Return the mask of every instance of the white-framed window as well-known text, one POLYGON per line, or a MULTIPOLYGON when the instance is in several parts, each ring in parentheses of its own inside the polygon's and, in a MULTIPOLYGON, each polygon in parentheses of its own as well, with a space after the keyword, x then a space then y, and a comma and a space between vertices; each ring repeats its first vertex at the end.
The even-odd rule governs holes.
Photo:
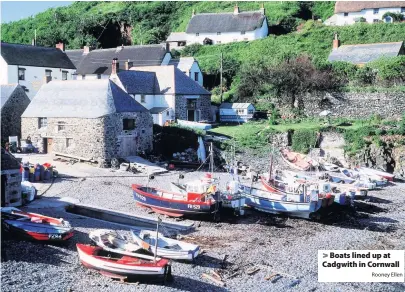
POLYGON ((217 32, 217 35, 221 35, 221 32, 217 32))
POLYGON ((199 36, 199 33, 196 33, 196 36, 199 36))
POLYGON ((27 69, 23 68, 19 68, 18 71, 18 80, 25 80, 25 70, 27 69))
POLYGON ((374 8, 373 10, 373 14, 378 14, 379 12, 379 8, 374 8))
POLYGON ((221 44, 221 41, 217 41, 217 44, 221 44))
POLYGON ((45 72, 45 76, 50 77, 52 77, 52 70, 46 69, 45 72))
POLYGON ((145 103, 146 101, 145 95, 141 95, 141 103, 145 103))
POLYGON ((66 71, 62 71, 62 80, 67 80, 68 72, 66 71))
POLYGON ((47 118, 45 117, 41 117, 39 118, 38 119, 38 127, 41 128, 47 127, 47 118))
POLYGON ((245 31, 241 31, 241 35, 245 35, 245 31))
POLYGON ((86 75, 84 74, 82 74, 82 80, 85 80, 86 75))
POLYGON ((74 142, 73 143, 73 138, 66 138, 66 148, 68 148, 72 147, 74 142))
POLYGON ((373 19, 373 23, 378 23, 379 21, 379 19, 373 19))
POLYGON ((170 115, 170 111, 168 109, 166 112, 166 116, 169 116, 170 115))
POLYGON ((237 39, 233 39, 234 43, 235 42, 239 41, 237 39))
POLYGON ((344 15, 344 17, 346 17, 350 14, 346 12, 345 12, 344 15))
POLYGON ((97 79, 101 79, 101 74, 97 74, 97 79))
POLYGON ((58 133, 60 131, 62 131, 66 130, 66 123, 64 122, 58 122, 58 127, 57 125, 58 129, 58 133))
POLYGON ((248 38, 244 38, 244 41, 248 41, 248 38))
POLYGON ((254 110, 253 109, 249 109, 248 112, 248 114, 253 114, 254 112, 254 110))
POLYGON ((401 7, 401 13, 405 13, 405 7, 401 7))
POLYGON ((199 77, 198 79, 199 76, 199 73, 198 72, 194 72, 194 80, 197 81, 198 81, 199 77))

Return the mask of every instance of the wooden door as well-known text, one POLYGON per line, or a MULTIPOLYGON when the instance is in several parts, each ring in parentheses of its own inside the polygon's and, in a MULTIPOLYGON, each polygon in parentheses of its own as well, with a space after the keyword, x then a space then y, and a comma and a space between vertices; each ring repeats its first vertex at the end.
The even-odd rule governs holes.
POLYGON ((133 156, 137 154, 137 146, 136 139, 135 135, 130 135, 128 136, 124 136, 121 138, 121 142, 119 152, 120 157, 122 158, 130 156, 133 156))
POLYGON ((51 138, 47 138, 47 153, 52 153, 53 151, 53 139, 51 138))

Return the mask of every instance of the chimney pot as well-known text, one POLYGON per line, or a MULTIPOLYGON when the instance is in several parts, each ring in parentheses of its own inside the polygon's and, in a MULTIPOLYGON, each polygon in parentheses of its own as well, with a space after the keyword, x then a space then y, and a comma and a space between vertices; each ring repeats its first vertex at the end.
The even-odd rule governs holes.
POLYGON ((119 59, 115 58, 112 61, 112 70, 111 75, 116 75, 118 73, 119 69, 119 63, 116 61, 119 59))
POLYGON ((239 8, 237 4, 234 6, 234 12, 235 16, 237 14, 239 14, 239 8))
POLYGON ((90 51, 90 47, 88 46, 84 46, 83 49, 83 54, 88 54, 90 51))
POLYGON ((52 76, 44 76, 44 78, 43 79, 45 84, 50 83, 48 82, 52 81, 52 76))
POLYGON ((125 62, 125 70, 129 70, 132 66, 133 68, 133 62, 132 62, 129 60, 125 62))
POLYGON ((60 43, 56 44, 56 48, 62 50, 60 51, 65 51, 65 44, 62 42, 58 42, 60 43))
POLYGON ((333 42, 333 49, 338 49, 340 46, 340 40, 338 39, 338 35, 336 32, 335 35, 333 42))
POLYGON ((165 47, 167 53, 171 52, 170 51, 170 43, 168 42, 166 42, 165 47))

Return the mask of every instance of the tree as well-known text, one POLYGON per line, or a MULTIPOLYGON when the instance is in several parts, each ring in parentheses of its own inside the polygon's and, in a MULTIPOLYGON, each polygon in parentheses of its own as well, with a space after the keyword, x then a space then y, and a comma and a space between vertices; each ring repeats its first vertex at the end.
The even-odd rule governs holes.
POLYGON ((309 57, 304 55, 291 59, 287 59, 276 65, 271 64, 267 65, 245 66, 242 70, 241 81, 238 87, 238 96, 241 98, 249 98, 257 96, 272 96, 278 98, 280 102, 286 103, 293 106, 299 97, 306 93, 317 91, 337 89, 340 85, 340 81, 335 77, 330 69, 317 69, 314 65, 309 57))

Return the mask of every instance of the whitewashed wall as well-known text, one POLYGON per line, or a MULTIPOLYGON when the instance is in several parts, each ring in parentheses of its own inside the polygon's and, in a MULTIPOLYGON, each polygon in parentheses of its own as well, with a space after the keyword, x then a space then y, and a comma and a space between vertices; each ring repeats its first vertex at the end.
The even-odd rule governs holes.
POLYGON ((194 62, 191 68, 190 69, 189 73, 189 77, 193 80, 198 82, 199 84, 199 85, 203 86, 203 75, 199 66, 197 62, 194 62), (198 80, 195 79, 195 73, 198 73, 198 80))
POLYGON ((45 71, 50 70, 52 71, 51 75, 53 80, 62 81, 62 71, 67 71, 67 80, 72 80, 72 74, 76 71, 73 69, 56 68, 44 67, 22 66, 12 65, 7 65, 4 61, 0 63, 1 67, 0 69, 2 73, 1 80, 1 84, 14 84, 18 83, 22 86, 25 86, 28 91, 26 91, 27 96, 32 99, 40 88, 44 83, 45 71), (18 68, 25 68, 25 80, 18 80, 18 68))
MULTIPOLYGON (((397 13, 401 13, 401 8, 399 7, 397 8, 380 8, 378 14, 373 14, 374 10, 372 9, 365 9, 359 12, 350 12, 349 11, 348 16, 344 16, 344 13, 337 13, 336 16, 337 16, 336 25, 340 26, 353 24, 355 23, 355 19, 361 18, 361 17, 365 18, 367 23, 373 23, 374 19, 382 20, 384 14, 388 12, 397 13)), ((405 1, 404 3, 404 8, 405 6, 405 1)))
POLYGON ((264 20, 262 27, 257 29, 253 31, 246 31, 245 34, 241 34, 241 32, 223 32, 219 35, 216 33, 199 33, 199 35, 187 33, 187 46, 194 43, 198 43, 203 44, 204 39, 207 38, 211 39, 213 42, 213 44, 222 44, 240 41, 249 41, 258 39, 266 37, 268 34, 268 25, 266 20, 264 20))
POLYGON ((0 84, 4 85, 5 84, 9 84, 8 79, 8 66, 6 62, 5 61, 1 55, 0 57, 0 84))

